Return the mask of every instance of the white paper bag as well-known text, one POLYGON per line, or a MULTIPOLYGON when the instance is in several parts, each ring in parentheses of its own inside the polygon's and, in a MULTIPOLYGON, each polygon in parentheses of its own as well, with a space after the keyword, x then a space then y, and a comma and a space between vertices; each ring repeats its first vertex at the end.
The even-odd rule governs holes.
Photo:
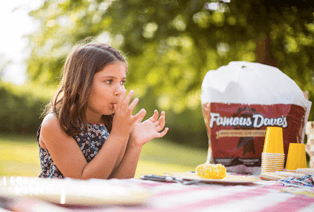
POLYGON ((220 163, 226 166, 227 170, 243 173, 252 173, 256 174, 260 172, 261 158, 261 153, 263 149, 266 126, 278 126, 283 128, 285 153, 287 154, 289 143, 294 142, 303 143, 306 124, 312 103, 305 98, 302 91, 294 81, 277 68, 257 63, 243 62, 230 62, 227 66, 223 66, 216 70, 212 70, 207 73, 203 81, 201 99, 204 117, 209 139, 209 155, 212 155, 212 161, 215 163, 220 163))

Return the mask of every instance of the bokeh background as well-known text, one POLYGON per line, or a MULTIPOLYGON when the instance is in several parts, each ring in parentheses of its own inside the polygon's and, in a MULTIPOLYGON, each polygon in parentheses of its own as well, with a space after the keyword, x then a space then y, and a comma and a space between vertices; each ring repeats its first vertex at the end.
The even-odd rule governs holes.
MULTIPOLYGON (((37 176, 40 171, 36 138, 36 131, 42 120, 41 113, 57 88, 65 59, 72 47, 79 42, 97 41, 107 43, 120 50, 127 59, 130 66, 126 88, 135 90, 135 96, 141 99, 136 109, 144 107, 149 117, 155 109, 166 111, 166 122, 170 130, 163 139, 156 139, 146 145, 141 156, 136 177, 143 173, 163 173, 171 171, 193 171, 196 165, 206 162, 208 141, 200 103, 201 83, 208 70, 214 70, 233 61, 245 61, 261 63, 277 67, 295 81, 302 90, 309 92, 309 101, 314 101, 314 2, 307 0, 292 1, 274 0, 206 0, 49 0, 15 1, 16 5, 8 7, 10 0, 2 0, 0 4, 2 16, 0 23, 2 35, 0 53, 0 175, 18 175, 37 176), (24 42, 20 44, 16 35, 17 29, 25 28, 24 42), (14 22, 8 15, 24 12, 24 16, 14 22), (26 23, 25 14, 31 21, 26 23)), ((311 109, 309 121, 314 121, 314 113, 311 109)))

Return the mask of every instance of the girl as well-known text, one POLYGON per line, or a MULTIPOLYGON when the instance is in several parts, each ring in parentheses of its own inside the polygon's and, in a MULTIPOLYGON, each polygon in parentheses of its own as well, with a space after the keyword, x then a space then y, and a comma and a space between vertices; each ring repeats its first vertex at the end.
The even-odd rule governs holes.
POLYGON ((127 94, 124 84, 126 80, 127 64, 123 56, 111 46, 99 43, 90 43, 82 46, 76 46, 66 60, 59 89, 44 112, 46 116, 38 130, 37 138, 39 146, 40 160, 42 170, 39 177, 48 178, 62 178, 66 177, 82 179, 95 178, 133 178, 135 173, 142 146, 154 138, 161 138, 167 133, 168 128, 163 129, 165 125, 165 113, 162 111, 160 118, 156 110, 152 117, 142 122, 146 112, 143 108, 133 117, 132 112, 138 102, 138 97, 131 101, 133 90, 127 94))

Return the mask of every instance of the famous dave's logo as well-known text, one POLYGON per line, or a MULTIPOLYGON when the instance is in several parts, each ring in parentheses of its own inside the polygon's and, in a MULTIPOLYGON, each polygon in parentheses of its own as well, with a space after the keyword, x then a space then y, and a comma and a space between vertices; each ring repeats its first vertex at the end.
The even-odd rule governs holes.
POLYGON ((210 114, 210 118, 209 127, 212 128, 215 126, 232 126, 235 130, 220 130, 217 134, 217 138, 229 136, 227 137, 239 137, 239 141, 236 149, 243 147, 243 151, 242 155, 244 156, 246 153, 251 152, 255 154, 254 142, 253 137, 265 137, 265 129, 261 129, 262 127, 273 126, 278 126, 284 128, 288 127, 287 119, 285 116, 281 116, 273 118, 267 118, 260 114, 256 112, 257 111, 253 108, 246 107, 242 108, 239 108, 235 114, 231 117, 222 116, 218 113, 212 112, 210 114))
POLYGON ((257 113, 256 112, 254 108, 251 109, 247 107, 243 108, 245 109, 240 108, 237 110, 237 114, 235 114, 231 117, 224 117, 219 115, 221 114, 211 112, 210 115, 210 121, 209 125, 212 129, 215 123, 218 126, 231 126, 243 128, 260 128, 264 126, 278 126, 284 128, 288 127, 287 119, 285 116, 281 116, 276 118, 266 118, 262 115, 257 113))

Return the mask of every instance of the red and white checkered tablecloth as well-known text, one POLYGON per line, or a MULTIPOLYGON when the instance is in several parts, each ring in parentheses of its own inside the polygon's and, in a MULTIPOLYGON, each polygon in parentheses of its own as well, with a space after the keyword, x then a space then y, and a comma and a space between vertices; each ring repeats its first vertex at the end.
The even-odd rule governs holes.
MULTIPOLYGON (((67 212, 69 211, 80 212, 140 212, 144 211, 151 212, 159 211, 166 212, 171 211, 204 212, 208 211, 213 212, 229 211, 236 212, 246 212, 279 211, 292 212, 296 211, 303 212, 314 212, 314 188, 309 188, 307 195, 301 194, 297 194, 298 191, 291 187, 284 187, 281 183, 274 181, 258 181, 251 184, 234 185, 228 184, 217 184, 213 183, 192 185, 185 185, 178 183, 159 182, 139 179, 125 179, 121 180, 115 179, 109 180, 91 180, 90 183, 96 183, 100 190, 108 188, 107 191, 114 196, 114 190, 110 190, 108 185, 117 185, 117 187, 129 188, 149 191, 151 195, 144 203, 135 205, 112 205, 86 206, 73 206, 57 205, 41 201, 29 199, 14 208, 14 211, 29 211, 33 212, 42 211, 67 212), (290 189, 295 192, 283 192, 290 189)), ((68 185, 76 181, 72 181, 68 179, 68 181, 61 181, 68 185)))
POLYGON ((306 212, 314 212, 314 197, 298 194, 288 193, 281 191, 286 188, 279 183, 272 181, 260 181, 256 183, 247 185, 229 185, 213 184, 191 185, 184 185, 177 183, 170 183, 158 182, 136 179, 121 180, 113 179, 112 183, 129 186, 138 186, 143 187, 151 191, 152 195, 150 199, 144 204, 133 206, 102 206, 98 207, 72 208, 74 211, 87 212, 92 211, 96 212, 107 211, 123 212, 160 211, 166 212, 169 211, 205 211, 216 212, 227 211, 238 212, 280 211, 291 212, 295 211, 306 212))

